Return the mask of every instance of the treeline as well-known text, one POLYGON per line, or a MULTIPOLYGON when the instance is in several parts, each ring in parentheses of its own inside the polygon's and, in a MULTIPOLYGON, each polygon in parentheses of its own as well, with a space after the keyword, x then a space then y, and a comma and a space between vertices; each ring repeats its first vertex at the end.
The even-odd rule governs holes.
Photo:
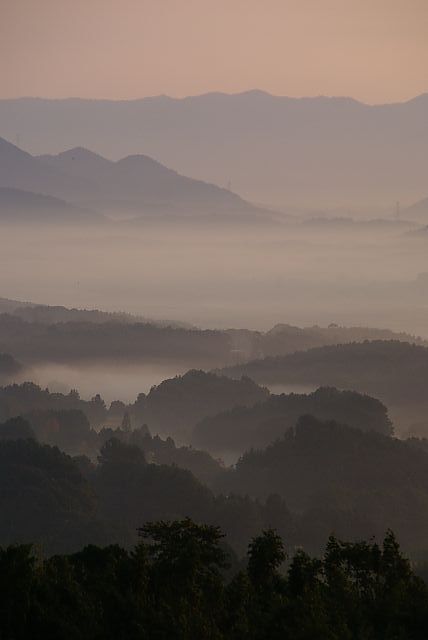
POLYGON ((189 367, 193 366, 216 367, 232 362, 231 339, 225 331, 190 329, 169 326, 163 327, 150 323, 137 322, 132 324, 126 323, 107 322, 101 323, 85 321, 81 322, 60 322, 53 324, 42 322, 29 322, 11 314, 0 314, 0 349, 22 360, 26 364, 45 362, 59 362, 64 363, 92 361, 130 363, 166 360, 170 362, 180 361, 189 367))
POLYGON ((299 551, 287 558, 282 540, 273 529, 266 530, 250 541, 245 564, 239 569, 222 541, 220 528, 186 520, 148 523, 139 530, 141 541, 133 550, 126 550, 118 546, 99 547, 89 546, 72 555, 58 556, 43 560, 31 546, 16 546, 0 549, 0 636, 5 639, 106 640, 211 640, 398 640, 425 640, 428 628, 428 589, 423 580, 415 575, 409 562, 402 554, 393 533, 388 532, 381 545, 371 542, 346 543, 330 536, 321 559, 299 551))
POLYGON ((400 427, 400 434, 428 435, 428 401, 425 382, 428 376, 428 347, 394 340, 378 340, 326 346, 283 356, 271 357, 255 360, 245 364, 224 369, 220 372, 234 377, 248 376, 260 384, 277 385, 307 385, 311 386, 326 385, 355 390, 377 398, 386 404, 400 427))
MULTIPOLYGON (((119 426, 125 418, 129 419, 129 427, 135 428, 148 423, 152 432, 170 435, 186 440, 190 440, 193 429, 201 419, 238 406, 251 406, 268 398, 270 394, 268 390, 257 385, 250 379, 233 380, 227 377, 190 369, 185 375, 166 380, 151 389, 148 394, 140 393, 134 403, 126 404, 118 400, 112 402, 108 408, 100 395, 96 395, 89 401, 82 399, 76 389, 67 394, 53 393, 30 382, 0 387, 0 421, 19 415, 25 415, 31 422, 36 421, 39 426, 46 415, 46 431, 49 432, 49 412, 60 412, 64 418, 64 411, 74 410, 83 413, 88 423, 87 427, 98 428, 105 426, 119 426)), ((75 430, 75 446, 84 439, 80 423, 75 430)), ((69 434, 71 440, 73 434, 70 427, 69 434)), ((61 426, 53 430, 62 431, 61 426)))
POLYGON ((222 373, 236 377, 247 375, 260 384, 306 384, 315 385, 319 384, 335 386, 367 393, 379 398, 388 404, 418 403, 426 399, 425 382, 428 375, 428 347, 394 340, 377 340, 327 346, 301 351, 285 356, 271 357, 224 369, 222 373))
POLYGON ((147 425, 151 432, 173 437, 183 442, 196 445, 216 454, 241 454, 252 446, 265 446, 293 426, 301 415, 310 414, 322 419, 333 419, 359 429, 391 434, 392 426, 386 407, 376 399, 353 392, 346 392, 331 388, 321 388, 310 394, 271 395, 267 389, 256 385, 249 377, 238 380, 201 371, 191 370, 184 375, 169 379, 152 388, 148 394, 140 393, 134 403, 127 404, 114 400, 108 408, 100 396, 96 395, 90 401, 82 400, 75 389, 68 394, 52 393, 32 383, 0 387, 0 421, 21 415, 28 419, 40 441, 55 444, 68 452, 95 455, 100 445, 96 429, 124 427, 132 430, 147 425))
POLYGON ((314 326, 302 328, 284 324, 278 324, 263 335, 262 346, 260 357, 279 356, 291 354, 297 351, 305 351, 313 348, 358 342, 373 341, 397 341, 424 346, 428 346, 427 342, 420 338, 404 332, 395 332, 390 330, 365 327, 347 327, 331 324, 327 327, 314 326))
POLYGON ((94 361, 147 362, 147 358, 156 361, 181 361, 188 367, 201 366, 205 368, 222 367, 238 362, 271 356, 281 356, 317 347, 369 340, 392 340, 423 345, 428 343, 409 334, 393 332, 389 330, 359 327, 342 327, 338 326, 302 328, 281 324, 266 332, 241 329, 217 330, 203 330, 178 322, 146 320, 142 317, 121 313, 111 313, 95 310, 69 309, 65 307, 27 304, 0 298, 0 349, 11 354, 25 363, 94 361))
POLYGON ((273 394, 263 402, 250 407, 236 407, 213 416, 207 416, 196 425, 193 432, 192 441, 197 445, 212 451, 221 453, 227 451, 242 453, 252 447, 264 447, 290 429, 302 415, 309 414, 321 420, 333 419, 339 422, 364 431, 374 431, 387 435, 393 434, 393 427, 386 407, 379 401, 372 397, 351 391, 341 391, 335 388, 323 387, 312 393, 306 394, 273 394))

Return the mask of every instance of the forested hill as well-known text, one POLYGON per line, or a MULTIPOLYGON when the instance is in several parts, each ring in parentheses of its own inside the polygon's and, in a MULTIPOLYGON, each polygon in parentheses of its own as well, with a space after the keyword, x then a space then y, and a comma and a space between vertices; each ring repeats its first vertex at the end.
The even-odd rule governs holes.
MULTIPOLYGON (((269 331, 265 332, 242 329, 218 330, 204 330, 179 322, 149 320, 143 317, 118 312, 110 313, 98 310, 70 309, 60 306, 39 305, 0 298, 0 349, 28 363, 35 362, 54 362, 119 360, 126 362, 145 362, 149 359, 180 361, 187 367, 220 368, 238 361, 246 362, 258 357, 290 354, 300 350, 355 341, 376 340, 392 340, 414 344, 426 345, 421 339, 404 333, 395 333, 389 330, 359 327, 340 327, 334 326, 301 328, 288 325, 278 325, 269 331)), ((254 376, 259 375, 256 367, 254 376)), ((325 384, 322 379, 318 384, 325 384)))
POLYGON ((352 389, 377 397, 393 411, 397 421, 402 423, 402 432, 420 426, 421 432, 427 433, 428 397, 426 391, 426 381, 428 377, 428 347, 390 340, 334 345, 312 349, 280 357, 271 357, 224 369, 222 372, 233 377, 247 375, 261 384, 288 385, 292 384, 313 385, 325 384, 344 389, 352 389))
POLYGON ((371 397, 354 392, 338 390, 334 388, 321 388, 310 394, 292 394, 271 395, 267 400, 252 407, 238 407, 211 417, 206 417, 197 424, 193 432, 192 440, 197 446, 221 453, 231 451, 240 454, 251 447, 265 446, 285 433, 289 428, 293 427, 297 419, 304 414, 310 414, 322 419, 333 419, 364 431, 376 431, 389 436, 392 432, 392 426, 386 407, 379 401, 371 397))
POLYGON ((368 341, 387 341, 394 340, 424 346, 428 346, 427 342, 420 338, 404 332, 399 333, 386 329, 366 327, 348 327, 331 324, 327 327, 314 326, 301 328, 285 324, 278 324, 264 334, 261 343, 261 351, 264 356, 278 356, 291 354, 297 351, 302 351, 318 347, 368 341))
POLYGON ((401 392, 407 394, 413 389, 416 397, 420 392, 420 385, 428 372, 428 347, 394 340, 362 341, 310 349, 283 356, 269 357, 224 369, 225 374, 233 376, 247 375, 260 383, 286 383, 317 384, 321 382, 346 388, 363 388, 368 392, 396 397, 401 392))
POLYGON ((7 351, 28 364, 39 362, 57 362, 112 361, 126 363, 157 361, 181 362, 185 366, 217 367, 232 361, 232 347, 229 335, 225 331, 192 329, 174 326, 161 326, 147 322, 123 323, 110 321, 99 323, 89 321, 75 322, 58 322, 54 324, 47 324, 43 322, 29 322, 10 314, 0 314, 0 350, 7 351))
POLYGON ((268 389, 258 386, 250 378, 242 378, 238 380, 233 380, 227 377, 201 371, 191 370, 184 375, 169 379, 152 388, 145 398, 139 397, 136 403, 130 407, 130 413, 141 423, 147 423, 152 431, 180 437, 189 440, 194 427, 202 419, 236 407, 250 407, 266 400, 270 395, 268 389))
MULTIPOLYGON (((300 418, 294 428, 288 430, 284 436, 263 450, 248 451, 237 463, 236 469, 222 479, 224 490, 245 494, 262 499, 271 494, 279 494, 292 511, 305 512, 308 526, 312 518, 313 531, 341 530, 341 534, 363 536, 369 531, 378 536, 385 522, 399 533, 408 548, 424 547, 422 531, 428 532, 428 478, 427 451, 406 441, 401 441, 375 432, 364 432, 330 421, 320 421, 310 416, 300 418)), ((302 529, 302 545, 305 534, 302 529)))

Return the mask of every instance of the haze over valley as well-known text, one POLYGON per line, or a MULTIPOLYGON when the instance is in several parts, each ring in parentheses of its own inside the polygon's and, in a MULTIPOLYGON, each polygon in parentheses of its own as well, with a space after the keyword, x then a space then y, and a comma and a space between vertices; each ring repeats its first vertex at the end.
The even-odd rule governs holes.
POLYGON ((426 81, 428 5, 424 0, 267 0, 185 0, 4 2, 0 16, 0 640, 427 640, 428 630, 428 91, 426 81))

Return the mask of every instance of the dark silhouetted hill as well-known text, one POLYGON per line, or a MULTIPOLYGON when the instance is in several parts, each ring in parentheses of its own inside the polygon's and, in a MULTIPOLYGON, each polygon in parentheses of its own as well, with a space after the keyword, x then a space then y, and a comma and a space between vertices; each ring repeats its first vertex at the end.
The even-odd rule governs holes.
POLYGON ((81 475, 76 464, 65 454, 58 449, 39 444, 33 439, 2 439, 0 434, 0 508, 2 515, 0 529, 0 544, 33 543, 40 544, 47 553, 76 549, 90 538, 105 542, 96 527, 95 498, 93 491, 81 475))
MULTIPOLYGON (((391 339, 425 345, 422 339, 403 333, 397 333, 382 329, 330 326, 326 328, 317 327, 301 328, 288 325, 278 325, 266 333, 241 329, 221 330, 204 330, 171 320, 159 321, 121 313, 110 313, 96 310, 70 309, 60 306, 37 305, 33 303, 0 298, 0 349, 13 354, 25 362, 64 362, 80 360, 118 360, 136 362, 149 358, 181 360, 185 368, 198 367, 208 368, 221 367, 236 361, 238 355, 243 362, 262 356, 289 354, 302 349, 351 341, 362 341, 368 339, 391 339)), ((228 374, 233 375, 234 367, 228 374)))
POLYGON ((317 347, 350 343, 381 340, 392 340, 428 346, 428 342, 404 332, 399 333, 386 329, 381 329, 369 327, 348 327, 331 324, 327 327, 314 326, 302 328, 284 324, 278 324, 264 334, 260 341, 260 350, 264 356, 280 356, 317 347))
POLYGON ((138 401, 130 407, 131 414, 141 423, 146 423, 152 433, 161 433, 188 440, 194 427, 201 419, 235 407, 252 406, 269 398, 269 391, 265 388, 260 387, 247 377, 236 380, 202 371, 190 370, 185 375, 166 380, 151 389, 147 396, 140 396, 138 401))
POLYGON ((66 448, 67 437, 72 439, 72 432, 67 435, 67 431, 73 431, 81 440, 90 439, 89 426, 100 427, 107 417, 107 409, 105 403, 98 394, 89 401, 81 399, 77 390, 72 390, 69 394, 55 393, 50 393, 48 389, 43 389, 30 381, 20 384, 16 384, 0 387, 0 421, 23 415, 30 416, 37 436, 43 441, 66 448))
POLYGON ((130 363, 168 360, 172 362, 181 362, 185 368, 201 366, 209 368, 218 367, 233 361, 231 338, 225 331, 192 329, 175 326, 160 326, 149 322, 119 323, 108 321, 101 323, 92 322, 87 320, 81 322, 71 321, 48 324, 44 322, 29 322, 10 314, 0 314, 0 349, 13 353, 26 363, 42 362, 103 361, 130 363))
POLYGON ((376 399, 350 391, 342 391, 332 388, 321 388, 310 394, 290 394, 272 395, 266 400, 250 408, 236 408, 205 419, 196 425, 192 438, 195 445, 220 453, 231 452, 241 453, 251 447, 264 446, 281 436, 294 425, 299 417, 306 414, 311 414, 322 420, 331 419, 365 431, 375 431, 385 434, 392 434, 392 425, 385 406, 376 399))
POLYGON ((428 529, 428 452, 407 443, 378 433, 350 428, 333 421, 321 421, 307 415, 298 421, 295 427, 287 430, 283 436, 264 450, 249 451, 238 461, 235 471, 231 471, 224 479, 227 483, 226 490, 245 494, 262 499, 273 493, 279 494, 292 511, 305 512, 304 521, 308 528, 302 539, 309 533, 310 522, 312 522, 312 535, 317 536, 323 530, 345 531, 348 525, 352 531, 352 520, 359 521, 359 534, 379 535, 386 522, 403 537, 408 548, 422 548, 428 529))
POLYGON ((387 403, 399 404, 418 403, 426 398, 426 382, 428 374, 428 347, 392 340, 376 340, 359 343, 341 344, 312 349, 280 357, 274 357, 253 361, 241 366, 229 368, 223 371, 232 376, 248 375, 259 383, 327 384, 347 389, 355 389, 378 397, 387 403))

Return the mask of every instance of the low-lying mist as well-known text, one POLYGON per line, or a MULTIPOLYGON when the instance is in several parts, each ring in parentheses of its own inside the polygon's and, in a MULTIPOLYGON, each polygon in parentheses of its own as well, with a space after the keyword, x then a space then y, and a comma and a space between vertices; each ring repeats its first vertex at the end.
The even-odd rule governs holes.
POLYGON ((126 403, 134 402, 139 393, 147 393, 153 385, 157 385, 164 380, 186 372, 186 367, 162 365, 155 363, 149 363, 142 365, 103 366, 95 364, 80 364, 68 365, 52 364, 37 366, 27 371, 24 377, 34 382, 43 388, 49 388, 50 392, 69 393, 71 389, 77 389, 82 399, 89 399, 99 393, 107 404, 115 400, 120 400, 126 403))
MULTIPOLYGON (((158 363, 149 363, 142 365, 127 365, 106 367, 95 364, 87 364, 79 363, 73 366, 53 364, 37 366, 26 371, 25 375, 18 380, 30 380, 43 388, 47 388, 52 392, 68 394, 72 389, 77 389, 81 397, 87 400, 99 393, 107 404, 115 400, 120 400, 126 403, 134 402, 139 393, 148 393, 153 385, 157 385, 166 379, 183 374, 189 369, 184 366, 162 365, 158 363)), ((267 385, 271 393, 310 393, 316 389, 316 385, 278 384, 267 385)))
POLYGON ((110 310, 123 310, 153 318, 183 321, 204 327, 242 327, 265 330, 281 321, 303 326, 335 322, 348 325, 383 326, 428 336, 428 309, 423 294, 428 290, 428 259, 425 236, 417 237, 405 226, 391 222, 383 224, 325 222, 258 226, 218 224, 147 224, 113 223, 94 227, 2 226, 0 237, 0 296, 43 303, 110 310))

